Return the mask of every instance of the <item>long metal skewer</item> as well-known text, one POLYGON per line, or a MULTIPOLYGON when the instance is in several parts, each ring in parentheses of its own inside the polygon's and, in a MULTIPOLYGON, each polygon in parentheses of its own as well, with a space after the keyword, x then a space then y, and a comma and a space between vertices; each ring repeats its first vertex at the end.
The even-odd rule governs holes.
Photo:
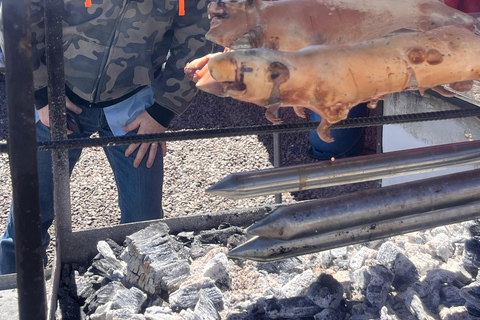
POLYGON ((205 191, 209 193, 232 199, 239 199, 273 194, 281 192, 291 192, 358 182, 370 181, 378 179, 416 173, 434 171, 452 167, 480 163, 480 141, 467 142, 384 153, 346 159, 340 159, 333 162, 327 161, 301 165, 239 173, 233 173, 205 191))
POLYGON ((463 172, 391 186, 363 191, 330 198, 317 200, 281 207, 275 210, 266 217, 249 228, 247 232, 253 235, 286 240, 303 237, 303 236, 323 233, 387 219, 391 219, 448 207, 456 206, 475 201, 480 201, 480 170, 476 170, 463 172))
POLYGON ((318 252, 340 247, 407 233, 416 231, 474 219, 480 216, 480 201, 459 206, 442 209, 425 213, 416 214, 402 218, 389 219, 372 224, 364 224, 309 237, 302 238, 288 241, 260 237, 256 237, 231 251, 228 255, 232 258, 248 259, 262 262, 276 260, 318 252))

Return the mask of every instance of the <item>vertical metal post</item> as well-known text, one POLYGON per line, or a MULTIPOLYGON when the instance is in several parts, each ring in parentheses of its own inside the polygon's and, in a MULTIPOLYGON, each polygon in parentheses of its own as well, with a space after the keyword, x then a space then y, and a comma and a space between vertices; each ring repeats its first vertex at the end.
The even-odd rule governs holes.
POLYGON ((8 142, 10 169, 12 180, 13 205, 14 209, 15 247, 19 312, 19 319, 46 319, 46 297, 44 277, 40 219, 37 162, 37 146, 35 134, 35 125, 33 87, 33 75, 31 59, 32 53, 29 22, 30 10, 30 0, 3 0, 2 7, 5 48, 7 110, 9 134, 8 142))
MULTIPOLYGON (((62 23, 64 12, 64 4, 63 0, 45 0, 44 5, 46 56, 46 62, 49 82, 48 87, 49 114, 51 127, 50 130, 51 140, 62 140, 67 139, 66 127, 65 86, 64 66, 63 37, 62 23)), ((52 296, 50 306, 49 318, 54 320, 56 306, 58 286, 60 278, 62 258, 62 245, 72 233, 71 214, 70 187, 69 165, 68 150, 52 150, 53 196, 56 225, 56 241, 55 262, 52 283, 52 296)))
MULTIPOLYGON (((46 62, 49 80, 48 89, 49 112, 51 128, 50 127, 51 140, 62 140, 67 139, 66 126, 65 87, 64 65, 63 54, 62 26, 64 6, 63 0, 45 0, 45 20, 46 62)), ((72 230, 71 219, 69 172, 68 150, 52 150, 52 165, 54 184, 54 205, 57 233, 60 238, 66 234, 70 234, 72 230)))
MULTIPOLYGON (((280 167, 281 167, 281 141, 280 134, 278 133, 273 133, 273 152, 274 166, 275 168, 280 167)), ((275 203, 282 203, 282 197, 281 193, 277 193, 279 194, 275 194, 275 203)), ((275 116, 280 117, 279 110, 280 109, 278 109, 274 112, 275 116)))

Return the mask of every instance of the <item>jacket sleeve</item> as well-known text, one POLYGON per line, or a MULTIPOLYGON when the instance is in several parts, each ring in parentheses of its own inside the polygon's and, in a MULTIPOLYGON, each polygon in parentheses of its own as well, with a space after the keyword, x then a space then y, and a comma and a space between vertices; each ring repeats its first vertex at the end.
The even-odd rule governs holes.
POLYGON ((156 104, 147 110, 158 122, 163 123, 153 114, 165 114, 165 111, 170 111, 171 117, 182 114, 189 106, 195 95, 197 90, 194 83, 185 75, 184 68, 187 63, 199 57, 201 57, 211 52, 213 47, 212 43, 205 39, 205 35, 209 28, 209 20, 207 16, 207 10, 208 0, 185 0, 185 16, 175 16, 170 36, 171 43, 169 53, 163 70, 157 79, 154 98, 156 104), (162 107, 167 110, 160 111, 162 107), (156 108, 155 112, 152 108, 156 108))

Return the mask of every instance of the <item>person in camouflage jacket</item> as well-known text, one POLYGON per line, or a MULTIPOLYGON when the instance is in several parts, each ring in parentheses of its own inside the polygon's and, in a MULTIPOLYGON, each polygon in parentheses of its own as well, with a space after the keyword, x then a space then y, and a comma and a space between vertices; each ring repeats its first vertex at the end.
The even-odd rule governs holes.
MULTIPOLYGON (((187 63, 212 51, 212 44, 206 41, 205 34, 209 28, 207 13, 208 0, 184 0, 185 15, 179 15, 179 0, 93 0, 88 8, 83 0, 64 0, 63 42, 66 91, 66 108, 77 114, 84 132, 69 133, 69 138, 85 138, 96 132, 102 137, 121 135, 159 133, 164 132, 175 115, 181 115, 188 107, 196 92, 195 84, 185 75, 184 68, 187 63)), ((163 157, 166 151, 164 143, 143 143, 126 146, 111 146, 104 149, 113 170, 117 184, 122 223, 154 219, 163 217, 161 202, 163 178, 163 157)), ((49 127, 47 89, 48 80, 45 62, 45 49, 44 10, 42 0, 31 0, 31 25, 36 113, 37 117, 37 141, 49 140, 49 127)), ((53 221, 53 183, 50 152, 38 152, 40 201, 43 247, 47 248, 50 240, 47 231, 53 221)), ((0 274, 15 272, 12 207, 4 235, 0 240, 0 274)), ((70 173, 80 156, 81 149, 69 150, 70 173)))

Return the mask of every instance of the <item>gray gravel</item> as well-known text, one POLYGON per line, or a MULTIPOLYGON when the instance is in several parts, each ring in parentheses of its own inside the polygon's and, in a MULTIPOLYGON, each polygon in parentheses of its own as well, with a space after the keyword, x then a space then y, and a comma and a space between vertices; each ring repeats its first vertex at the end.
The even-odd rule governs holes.
MULTIPOLYGON (((239 200, 231 200, 205 193, 206 189, 231 173, 273 168, 273 140, 271 135, 237 137, 202 140, 179 141, 168 143, 168 151, 165 161, 165 175, 163 201, 165 216, 172 217, 208 213, 236 208, 261 206, 275 202, 275 195, 239 200)), ((89 148, 84 150, 71 178, 72 225, 75 231, 119 224, 120 214, 117 203, 117 192, 112 172, 104 154, 102 148, 89 148)), ((200 91, 187 113, 173 120, 170 130, 231 127, 269 124, 264 115, 264 109, 252 104, 248 104, 230 99, 222 99, 200 91)), ((307 156, 309 147, 308 132, 281 134, 282 166, 301 164, 317 161, 307 156)), ((374 187, 374 182, 363 183, 291 193, 283 193, 282 198, 285 203, 332 196, 374 187)), ((8 158, 6 154, 0 154, 0 232, 3 232, 7 220, 11 196, 8 158)), ((0 138, 5 138, 7 133, 5 124, 4 83, 2 78, 0 84, 0 138)), ((285 123, 291 123, 308 121, 296 116, 291 108, 283 108, 280 113, 285 123)), ((376 129, 368 129, 365 154, 374 153, 376 129)), ((48 250, 51 257, 52 247, 48 250)))

